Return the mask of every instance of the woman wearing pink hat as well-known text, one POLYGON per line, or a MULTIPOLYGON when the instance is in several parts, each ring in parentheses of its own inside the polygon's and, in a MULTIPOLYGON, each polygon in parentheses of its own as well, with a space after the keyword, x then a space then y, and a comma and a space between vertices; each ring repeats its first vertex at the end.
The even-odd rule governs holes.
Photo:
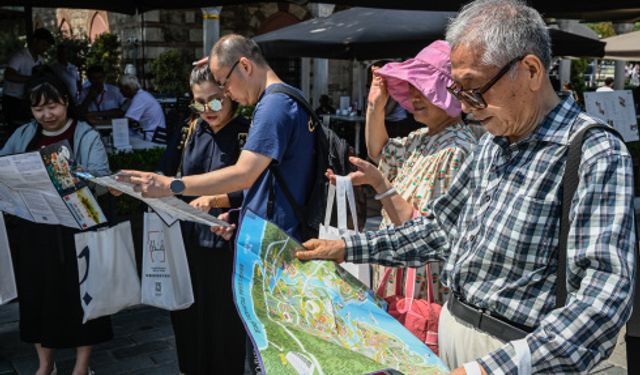
MULTIPOLYGON (((365 136, 369 156, 378 163, 378 168, 360 158, 351 158, 351 162, 359 168, 351 175, 354 185, 369 184, 376 190, 376 198, 383 203, 383 220, 381 226, 398 225, 420 215, 427 215, 427 203, 445 192, 465 159, 475 145, 476 139, 469 127, 464 125, 460 116, 461 106, 457 99, 447 91, 447 87, 453 83, 451 76, 450 47, 446 41, 436 41, 425 48, 414 58, 398 63, 389 63, 380 69, 374 68, 373 79, 369 94, 366 118, 365 136), (426 125, 402 138, 389 138, 384 121, 384 108, 390 96, 414 116, 415 120, 426 125)), ((434 280, 436 303, 446 301, 447 290, 438 283, 439 265, 433 265, 432 270, 436 275, 434 280)), ((416 298, 426 298, 426 282, 423 268, 417 276, 416 298)), ((374 284, 378 284, 384 272, 384 266, 374 266, 374 284)))

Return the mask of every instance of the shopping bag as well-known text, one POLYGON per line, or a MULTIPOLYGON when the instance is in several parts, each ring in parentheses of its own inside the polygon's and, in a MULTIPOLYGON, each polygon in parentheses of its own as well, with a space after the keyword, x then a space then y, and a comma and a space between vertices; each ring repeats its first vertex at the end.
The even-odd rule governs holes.
POLYGON ((140 282, 137 273, 130 223, 126 221, 113 227, 83 232, 75 234, 75 242, 78 265, 81 303, 84 312, 83 323, 99 317, 113 314, 126 308, 140 303, 140 282))
POLYGON ((419 299, 414 298, 414 291, 416 283, 416 268, 407 268, 407 275, 403 294, 402 288, 404 275, 404 269, 400 268, 386 268, 376 294, 388 303, 388 308, 387 312, 406 327, 413 334, 424 343, 437 355, 438 353, 438 326, 439 316, 442 308, 439 304, 435 303, 433 282, 430 265, 426 264, 427 288, 427 300, 419 299), (386 289, 391 273, 396 270, 395 295, 390 296, 386 296, 386 289))
MULTIPOLYGON (((350 235, 358 233, 358 221, 356 209, 355 195, 350 177, 346 176, 336 176, 336 184, 329 185, 326 209, 324 223, 320 225, 319 232, 319 238, 335 240, 345 235, 350 235), (331 226, 330 222, 334 204, 337 200, 337 227, 331 226), (347 203, 350 211, 354 230, 348 229, 347 222, 347 203)), ((371 270, 369 264, 358 264, 343 262, 340 266, 370 288, 371 286, 371 270)))
POLYGON ((17 296, 17 290, 12 260, 3 214, 0 211, 0 305, 4 304, 16 298, 17 296))
POLYGON ((170 227, 156 213, 148 212, 144 214, 142 285, 142 303, 168 310, 178 310, 187 308, 194 302, 194 298, 188 264, 179 221, 174 222, 170 227))

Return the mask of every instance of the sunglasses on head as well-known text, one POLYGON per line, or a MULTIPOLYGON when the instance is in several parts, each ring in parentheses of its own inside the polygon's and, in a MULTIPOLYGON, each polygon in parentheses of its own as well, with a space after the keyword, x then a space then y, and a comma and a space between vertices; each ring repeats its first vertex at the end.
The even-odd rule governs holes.
POLYGON ((221 111, 223 107, 222 105, 224 98, 215 98, 205 103, 195 101, 188 106, 195 112, 200 113, 206 112, 208 110, 213 112, 217 112, 221 111))
POLYGON ((461 85, 455 82, 446 89, 461 102, 465 103, 471 107, 477 109, 483 109, 487 107, 487 103, 481 94, 485 93, 496 83, 518 62, 522 60, 526 56, 522 56, 512 60, 507 64, 490 80, 480 88, 464 90, 461 85))

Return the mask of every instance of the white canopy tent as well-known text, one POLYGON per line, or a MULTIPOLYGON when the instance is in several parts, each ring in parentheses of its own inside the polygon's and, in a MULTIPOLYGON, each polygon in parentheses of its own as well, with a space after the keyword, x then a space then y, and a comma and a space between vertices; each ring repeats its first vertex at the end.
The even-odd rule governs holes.
POLYGON ((604 39, 601 41, 606 42, 604 59, 634 61, 640 61, 640 31, 636 31, 615 36, 604 39))

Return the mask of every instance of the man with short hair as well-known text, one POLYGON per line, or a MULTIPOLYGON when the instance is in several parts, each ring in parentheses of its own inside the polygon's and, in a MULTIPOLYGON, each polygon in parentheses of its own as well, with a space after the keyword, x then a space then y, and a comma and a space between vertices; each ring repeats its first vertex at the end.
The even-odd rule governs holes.
POLYGON ((166 128, 164 112, 159 102, 148 92, 142 89, 137 77, 133 75, 123 75, 119 81, 119 85, 122 95, 131 101, 124 115, 128 119, 139 125, 139 133, 134 131, 134 135, 140 134, 140 138, 151 141, 157 128, 166 128))
POLYGON ((604 82, 604 85, 596 89, 596 92, 610 92, 614 91, 613 87, 614 81, 614 79, 610 77, 607 77, 604 82))
POLYGON ((55 42, 53 35, 47 29, 39 28, 34 31, 31 39, 28 43, 28 47, 19 50, 10 57, 5 70, 2 105, 5 119, 11 130, 15 130, 19 126, 23 124, 32 117, 29 101, 25 97, 25 84, 30 78, 34 67, 44 64, 43 55, 55 42))
POLYGON ((551 57, 549 35, 542 17, 523 2, 515 0, 479 0, 466 5, 448 27, 447 40, 451 46, 452 75, 456 83, 448 89, 462 102, 462 109, 478 119, 487 131, 473 155, 466 161, 445 195, 433 201, 428 215, 396 227, 344 237, 339 241, 311 240, 304 244, 306 251, 297 252, 298 259, 319 259, 417 267, 429 261, 444 260, 445 267, 442 277, 452 296, 443 308, 439 322, 439 347, 441 358, 458 374, 586 373, 613 352, 620 329, 630 317, 632 289, 636 275, 636 246, 634 230, 632 160, 622 140, 608 131, 598 128, 588 130, 584 140, 577 189, 570 206, 566 264, 568 297, 564 306, 556 306, 558 255, 562 194, 567 152, 572 136, 590 124, 602 122, 583 112, 570 95, 556 96, 548 75, 551 57))
POLYGON ((98 123, 105 119, 110 123, 111 118, 122 117, 123 113, 121 107, 124 103, 125 99, 116 86, 109 84, 105 82, 106 77, 105 72, 103 67, 99 65, 92 65, 87 70, 87 74, 88 82, 86 82, 79 96, 79 111, 87 116, 91 123, 98 123))
POLYGON ((282 81, 270 67, 262 55, 258 46, 253 40, 236 34, 230 34, 219 39, 213 47, 210 56, 210 68, 219 86, 229 98, 243 105, 255 105, 251 128, 242 151, 235 165, 212 172, 177 179, 139 171, 125 171, 121 173, 122 179, 135 184, 135 189, 150 197, 157 197, 178 194, 195 196, 221 194, 245 189, 242 213, 252 209, 258 216, 270 219, 293 237, 301 239, 300 224, 281 187, 273 178, 270 166, 274 162, 282 173, 288 188, 299 205, 304 206, 311 191, 315 165, 315 133, 308 129, 309 114, 293 99, 282 93, 270 93, 273 89, 283 86, 296 90, 282 81), (272 212, 268 212, 270 186, 274 193, 272 212))
POLYGON ((74 102, 77 104, 79 92, 81 88, 81 80, 78 68, 69 61, 72 51, 69 45, 64 43, 60 43, 57 48, 57 61, 50 66, 57 76, 64 81, 74 102))

